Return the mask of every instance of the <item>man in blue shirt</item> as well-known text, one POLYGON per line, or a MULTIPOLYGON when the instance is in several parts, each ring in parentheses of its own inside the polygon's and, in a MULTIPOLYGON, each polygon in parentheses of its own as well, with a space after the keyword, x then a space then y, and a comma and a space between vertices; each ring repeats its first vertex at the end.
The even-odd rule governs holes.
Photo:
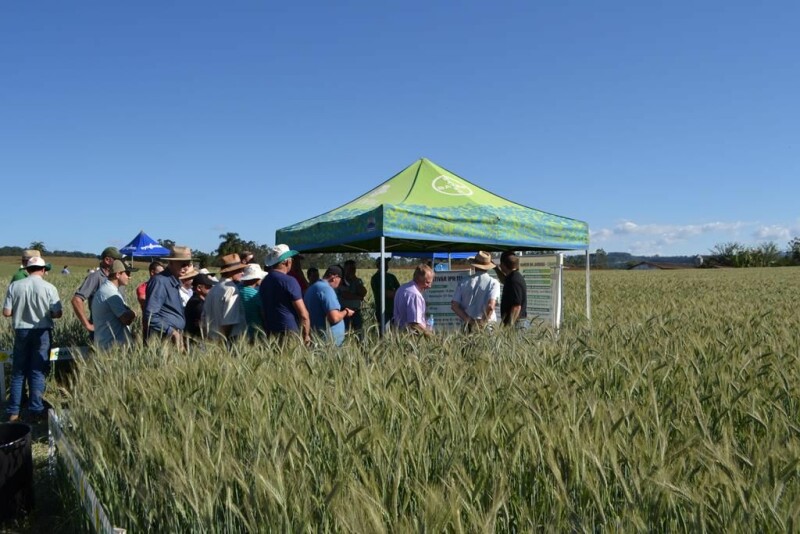
POLYGON ((147 285, 144 315, 147 326, 147 338, 153 337, 157 339, 170 339, 178 348, 183 349, 182 332, 185 327, 184 310, 180 294, 180 277, 186 274, 192 266, 191 248, 175 245, 169 257, 161 258, 168 263, 167 268, 159 274, 150 278, 147 285))
POLYGON ((264 317, 264 331, 268 336, 279 335, 293 332, 301 334, 303 340, 306 344, 310 343, 310 324, 308 312, 305 306, 300 286, 296 279, 288 275, 292 264, 292 258, 299 253, 284 244, 280 244, 271 249, 264 264, 271 269, 260 285, 259 291, 264 317))
POLYGON ((311 327, 315 331, 324 333, 328 331, 331 338, 338 347, 343 343, 345 336, 344 318, 354 315, 354 310, 347 308, 342 309, 335 291, 341 282, 343 275, 342 269, 338 266, 329 266, 322 279, 315 282, 307 290, 304 297, 304 302, 309 314, 311 327))

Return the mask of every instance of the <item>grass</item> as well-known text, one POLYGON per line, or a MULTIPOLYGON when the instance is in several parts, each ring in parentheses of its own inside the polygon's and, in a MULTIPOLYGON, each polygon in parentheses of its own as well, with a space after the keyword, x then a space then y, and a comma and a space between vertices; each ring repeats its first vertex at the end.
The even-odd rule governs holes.
MULTIPOLYGON (((180 355, 159 347, 114 353, 85 362, 57 400, 69 406, 73 436, 78 440, 84 464, 116 524, 133 530, 204 531, 315 530, 335 531, 618 530, 795 530, 800 513, 800 432, 796 415, 800 406, 800 322, 795 303, 800 286, 796 268, 710 271, 603 272, 593 275, 593 324, 583 321, 583 273, 566 273, 566 320, 560 336, 538 328, 523 335, 439 335, 433 340, 403 337, 348 339, 340 351, 322 345, 312 350, 266 343, 180 355)), ((74 337, 69 314, 57 335, 74 337)))

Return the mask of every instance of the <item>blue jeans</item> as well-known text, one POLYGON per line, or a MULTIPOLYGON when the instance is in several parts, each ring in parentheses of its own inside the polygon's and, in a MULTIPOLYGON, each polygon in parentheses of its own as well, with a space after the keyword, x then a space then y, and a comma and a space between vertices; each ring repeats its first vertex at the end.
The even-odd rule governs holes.
POLYGON ((9 415, 19 415, 23 383, 27 379, 30 392, 29 411, 34 414, 40 414, 44 412, 42 397, 45 390, 45 383, 46 375, 49 370, 49 353, 51 340, 49 329, 16 329, 15 334, 10 385, 10 396, 7 411, 9 415))

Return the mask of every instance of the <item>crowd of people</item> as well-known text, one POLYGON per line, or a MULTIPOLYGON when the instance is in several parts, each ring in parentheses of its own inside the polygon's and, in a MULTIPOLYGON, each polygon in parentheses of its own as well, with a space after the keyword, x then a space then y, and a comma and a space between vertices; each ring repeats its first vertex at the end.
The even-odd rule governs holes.
MULTIPOLYGON (((298 337, 308 345, 315 339, 342 345, 348 331, 361 337, 364 326, 362 309, 368 291, 353 260, 328 266, 321 277, 315 266, 302 273, 303 256, 283 243, 271 248, 261 267, 247 251, 221 256, 218 273, 196 268, 190 247, 175 245, 168 256, 149 264, 149 279, 136 287, 144 342, 165 341, 183 350, 206 343, 230 343, 243 336, 253 343, 259 336, 298 337)), ((3 304, 3 316, 10 317, 15 331, 8 420, 18 420, 23 384, 26 380, 30 389, 30 412, 33 418, 44 416, 42 400, 54 319, 61 317, 63 312, 57 289, 44 279, 48 265, 37 250, 25 250, 20 269, 14 275, 3 304)), ((450 306, 468 331, 491 328, 498 323, 526 328, 527 285, 519 271, 519 258, 512 252, 504 252, 496 265, 490 253, 480 251, 469 261, 475 272, 457 286, 450 306), (489 276, 492 269, 498 277, 489 276), (497 302, 501 303, 498 317, 497 302)), ((77 319, 89 334, 97 351, 134 343, 131 327, 138 315, 126 302, 124 289, 130 282, 133 270, 116 247, 108 247, 102 251, 98 268, 90 271, 70 300, 77 319)), ((432 336, 423 293, 432 286, 435 274, 430 264, 418 264, 410 281, 402 285, 389 270, 389 259, 378 259, 370 284, 374 297, 375 321, 384 328, 432 336)))

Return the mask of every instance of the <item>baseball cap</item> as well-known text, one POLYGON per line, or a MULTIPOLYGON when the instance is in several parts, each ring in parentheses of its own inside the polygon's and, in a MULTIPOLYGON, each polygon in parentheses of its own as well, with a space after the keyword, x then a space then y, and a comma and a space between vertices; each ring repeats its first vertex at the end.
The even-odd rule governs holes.
POLYGON ((193 286, 202 285, 209 287, 212 287, 218 283, 208 275, 204 273, 200 272, 193 279, 193 286))
POLYGON ((326 278, 332 275, 339 276, 340 278, 343 277, 343 271, 341 267, 337 265, 332 265, 327 268, 324 274, 323 278, 326 278))
POLYGON ((116 260, 122 260, 123 256, 116 247, 106 247, 102 252, 100 258, 110 257, 116 260))
POLYGON ((110 272, 113 274, 117 274, 121 272, 128 272, 128 273, 137 271, 138 269, 134 268, 131 266, 126 264, 122 261, 118 259, 115 259, 111 267, 110 272))

